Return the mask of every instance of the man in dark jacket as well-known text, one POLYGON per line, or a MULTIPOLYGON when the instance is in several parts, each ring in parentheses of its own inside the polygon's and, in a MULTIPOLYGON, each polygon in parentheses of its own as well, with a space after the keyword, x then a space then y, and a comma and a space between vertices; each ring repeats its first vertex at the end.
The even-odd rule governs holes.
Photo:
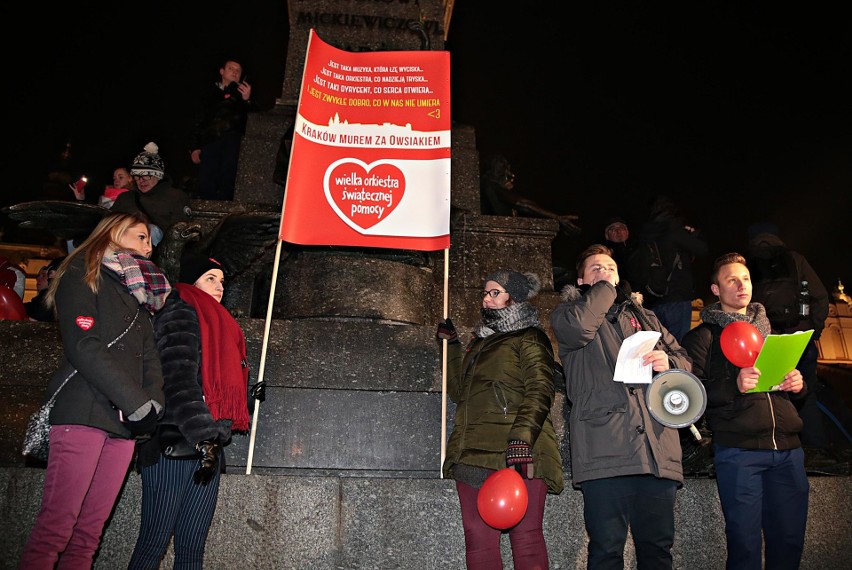
POLYGON ((589 537, 588 568, 623 567, 623 553, 629 527, 632 533, 639 568, 673 568, 671 550, 674 540, 674 511, 676 490, 683 482, 680 441, 677 429, 667 427, 653 419, 646 403, 647 384, 616 381, 614 377, 616 360, 624 339, 643 329, 661 332, 656 348, 641 356, 643 364, 658 372, 676 368, 691 371, 691 363, 685 351, 654 315, 618 289, 620 273, 608 247, 596 243, 581 253, 577 263, 578 287, 566 286, 562 294, 563 302, 551 313, 551 320, 566 378, 568 400, 574 404, 569 415, 572 483, 583 491, 585 525, 589 537))
POLYGON ((655 313, 664 327, 680 342, 685 334, 691 327, 692 301, 696 296, 693 277, 693 259, 707 255, 709 247, 699 231, 686 223, 678 207, 666 196, 658 196, 651 207, 650 220, 644 223, 640 230, 635 251, 631 258, 629 273, 633 289, 641 291, 644 296, 644 305, 655 313), (646 281, 652 263, 659 263, 665 274, 661 287, 649 288, 646 281), (649 246, 657 261, 648 258, 649 246))
POLYGON ((770 333, 770 324, 762 304, 751 302, 752 284, 744 257, 733 252, 720 257, 714 263, 711 290, 720 300, 701 311, 702 324, 687 333, 683 343, 693 361, 693 371, 705 385, 708 400, 706 417, 713 435, 716 478, 721 505, 726 522, 727 554, 727 569, 760 569, 764 555, 766 568, 798 568, 802 555, 807 517, 809 486, 804 466, 804 455, 799 439, 802 423, 790 398, 800 398, 806 393, 801 373, 795 369, 786 374, 778 390, 767 392, 750 392, 757 384, 761 372, 752 366, 741 369, 729 361, 720 342, 724 327, 735 322, 752 323, 764 338, 770 333))
POLYGON ((190 147, 191 161, 199 166, 198 190, 200 198, 215 200, 233 200, 241 142, 246 130, 248 113, 251 109, 251 86, 243 77, 243 67, 237 60, 231 59, 225 61, 219 71, 221 80, 206 88, 202 98, 190 147))
POLYGON ((762 304, 766 311, 774 334, 784 334, 813 329, 813 334, 797 366, 804 378, 807 388, 807 394, 801 403, 799 413, 804 423, 801 438, 813 463, 837 463, 827 451, 828 440, 824 427, 822 414, 818 407, 817 396, 818 381, 817 372, 818 349, 816 345, 824 328, 829 311, 829 295, 821 280, 805 258, 788 247, 779 236, 779 227, 769 223, 757 223, 749 226, 749 263, 753 287, 753 300, 762 304), (802 281, 807 281, 809 293, 808 311, 800 311, 798 304, 802 281))

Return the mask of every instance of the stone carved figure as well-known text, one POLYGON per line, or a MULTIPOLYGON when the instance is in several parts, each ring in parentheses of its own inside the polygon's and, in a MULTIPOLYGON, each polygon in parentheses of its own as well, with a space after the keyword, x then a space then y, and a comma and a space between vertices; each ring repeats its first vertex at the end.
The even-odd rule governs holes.
POLYGON ((576 225, 579 215, 558 214, 543 207, 532 200, 521 196, 515 189, 515 176, 507 159, 501 155, 494 155, 487 160, 480 178, 481 204, 482 214, 491 215, 533 217, 553 219, 559 222, 561 232, 570 236, 578 235, 581 231, 580 227, 576 225))

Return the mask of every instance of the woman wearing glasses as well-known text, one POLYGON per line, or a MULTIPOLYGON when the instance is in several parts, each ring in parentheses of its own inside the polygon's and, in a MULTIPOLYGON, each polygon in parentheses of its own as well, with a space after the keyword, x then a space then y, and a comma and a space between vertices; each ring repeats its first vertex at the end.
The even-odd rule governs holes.
POLYGON ((462 346, 450 319, 438 326, 438 339, 447 339, 448 361, 447 384, 448 394, 457 405, 453 430, 449 439, 443 470, 444 476, 455 480, 461 508, 465 539, 467 569, 502 568, 500 545, 501 530, 489 526, 480 516, 477 506, 478 491, 489 475, 505 467, 514 467, 523 477, 529 496, 528 507, 523 519, 509 531, 515 570, 549 567, 542 525, 547 492, 558 494, 563 490, 562 462, 550 414, 555 391, 553 380, 554 360, 552 344, 541 325, 537 308, 527 302, 540 291, 540 279, 535 274, 499 269, 485 279, 480 322, 474 327, 474 337, 465 350, 462 346))

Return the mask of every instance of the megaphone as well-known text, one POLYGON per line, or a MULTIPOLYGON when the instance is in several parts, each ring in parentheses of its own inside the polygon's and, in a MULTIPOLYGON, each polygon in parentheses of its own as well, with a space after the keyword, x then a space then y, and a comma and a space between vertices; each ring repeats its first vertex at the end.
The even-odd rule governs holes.
POLYGON ((705 412, 707 400, 706 391, 702 383, 696 376, 689 372, 681 369, 670 369, 656 375, 646 393, 646 404, 653 418, 660 423, 668 427, 677 428, 688 427, 697 440, 702 440, 701 434, 693 424, 705 412))

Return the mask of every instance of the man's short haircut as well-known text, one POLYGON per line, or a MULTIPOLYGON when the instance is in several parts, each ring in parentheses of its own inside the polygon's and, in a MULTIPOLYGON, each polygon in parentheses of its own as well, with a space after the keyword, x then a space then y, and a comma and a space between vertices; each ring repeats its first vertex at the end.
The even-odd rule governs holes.
POLYGON ((578 257, 576 265, 577 277, 581 278, 584 272, 587 259, 595 255, 606 255, 612 257, 613 253, 610 247, 600 244, 593 244, 586 248, 578 257))
POLYGON ((743 265, 747 265, 745 257, 740 254, 735 252, 731 252, 718 257, 714 263, 711 275, 711 283, 718 285, 718 276, 720 271, 723 266, 730 264, 738 263, 743 265))

